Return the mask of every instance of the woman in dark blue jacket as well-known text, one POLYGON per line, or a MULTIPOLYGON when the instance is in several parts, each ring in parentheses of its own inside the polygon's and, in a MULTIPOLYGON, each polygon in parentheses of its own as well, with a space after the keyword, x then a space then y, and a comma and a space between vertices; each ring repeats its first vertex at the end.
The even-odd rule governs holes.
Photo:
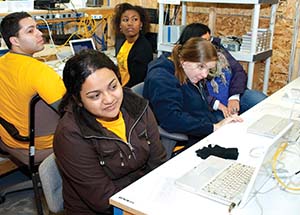
POLYGON ((149 41, 145 38, 144 34, 149 31, 150 26, 148 17, 146 11, 142 7, 138 6, 134 6, 127 3, 123 3, 116 6, 115 11, 114 22, 114 26, 115 30, 118 35, 123 35, 124 37, 119 46, 116 47, 117 52, 117 60, 120 73, 121 77, 122 86, 132 87, 133 86, 144 81, 147 71, 147 67, 149 62, 153 60, 152 46, 149 41))
POLYGON ((183 45, 176 45, 174 48, 170 57, 162 55, 156 60, 152 61, 149 65, 147 76, 145 80, 143 94, 150 102, 151 106, 160 125, 164 129, 169 132, 183 133, 189 136, 190 145, 206 136, 225 124, 234 121, 241 121, 242 119, 235 114, 219 122, 217 120, 208 104, 202 81, 207 77, 209 70, 216 66, 217 56, 217 52, 210 42, 200 38, 192 38, 183 45))
POLYGON ((193 37, 201 37, 212 42, 217 51, 218 55, 218 61, 216 69, 209 73, 209 80, 206 84, 209 95, 207 99, 211 107, 215 110, 214 114, 220 120, 232 114, 237 113, 241 114, 249 109, 267 97, 266 95, 258 91, 247 89, 246 85, 247 83, 247 75, 241 64, 222 46, 220 38, 211 37, 209 27, 201 23, 192 23, 185 27, 178 41, 179 44, 184 44, 189 39, 193 37))

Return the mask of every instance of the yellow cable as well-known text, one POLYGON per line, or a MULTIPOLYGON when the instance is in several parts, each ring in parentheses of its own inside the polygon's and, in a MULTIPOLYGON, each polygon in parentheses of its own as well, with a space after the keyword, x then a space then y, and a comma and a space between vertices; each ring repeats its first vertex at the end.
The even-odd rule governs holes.
POLYGON ((80 38, 86 38, 90 37, 86 32, 87 28, 85 22, 86 24, 86 17, 85 17, 81 19, 80 20, 77 26, 78 30, 72 33, 65 42, 65 43, 58 47, 62 47, 66 46, 71 38, 75 35, 80 38))
POLYGON ((284 189, 294 191, 300 191, 300 187, 290 187, 282 181, 280 177, 279 177, 277 173, 276 166, 278 158, 280 155, 286 148, 288 144, 287 143, 283 143, 276 151, 272 159, 272 170, 274 174, 274 176, 277 181, 284 189))
MULTIPOLYGON (((96 31, 99 26, 105 22, 108 22, 104 19, 108 19, 110 17, 108 16, 103 18, 101 21, 97 22, 93 19, 92 19, 90 15, 86 14, 86 16, 80 19, 80 20, 77 25, 77 31, 73 32, 68 38, 65 42, 65 43, 59 46, 58 48, 66 46, 71 38, 75 35, 79 38, 91 38, 96 31), (90 26, 90 30, 89 28, 90 26)), ((104 32, 105 25, 102 25, 102 32, 104 32)))

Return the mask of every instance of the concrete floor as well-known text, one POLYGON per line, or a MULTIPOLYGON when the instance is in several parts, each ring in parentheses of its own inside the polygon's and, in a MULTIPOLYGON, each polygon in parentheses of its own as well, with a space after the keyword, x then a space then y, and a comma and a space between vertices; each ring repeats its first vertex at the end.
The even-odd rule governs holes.
MULTIPOLYGON (((35 207, 34 196, 33 190, 27 190, 25 191, 17 192, 15 193, 7 194, 4 203, 0 204, 0 214, 3 215, 37 215, 35 207)), ((0 189, 9 185, 28 180, 28 177, 20 171, 18 170, 1 177, 0 184, 0 189)))

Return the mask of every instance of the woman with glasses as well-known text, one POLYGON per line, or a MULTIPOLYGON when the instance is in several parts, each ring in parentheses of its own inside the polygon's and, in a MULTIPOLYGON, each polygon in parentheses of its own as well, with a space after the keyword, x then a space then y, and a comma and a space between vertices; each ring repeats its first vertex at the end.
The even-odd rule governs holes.
POLYGON ((211 37, 209 27, 201 23, 193 23, 186 26, 182 32, 178 42, 180 44, 184 44, 189 39, 193 37, 201 37, 211 42, 217 50, 218 60, 216 68, 210 71, 208 76, 206 86, 209 93, 208 100, 209 103, 214 110, 214 115, 220 120, 231 115, 236 113, 240 114, 246 111, 267 97, 266 95, 258 91, 247 89, 246 85, 247 83, 247 75, 241 64, 235 60, 233 56, 222 46, 220 38, 215 37, 211 37))
POLYGON ((128 3, 118 4, 115 8, 114 22, 114 26, 116 33, 117 37, 122 37, 121 43, 116 45, 116 55, 119 69, 121 76, 121 82, 123 86, 131 87, 139 83, 143 82, 147 72, 147 66, 149 62, 153 59, 152 49, 151 45, 144 35, 149 31, 150 27, 149 20, 148 16, 146 12, 142 7, 138 6, 134 6, 128 3))
POLYGON ((170 133, 174 132, 186 134, 189 138, 188 146, 194 143, 208 135, 223 125, 232 122, 239 122, 243 120, 235 114, 219 122, 213 114, 206 98, 206 94, 204 90, 204 81, 208 74, 210 69, 215 68, 218 59, 216 50, 210 42, 201 38, 192 38, 183 45, 178 44, 173 49, 171 56, 163 55, 149 64, 147 76, 145 80, 143 93, 144 97, 148 99, 160 126, 170 133))

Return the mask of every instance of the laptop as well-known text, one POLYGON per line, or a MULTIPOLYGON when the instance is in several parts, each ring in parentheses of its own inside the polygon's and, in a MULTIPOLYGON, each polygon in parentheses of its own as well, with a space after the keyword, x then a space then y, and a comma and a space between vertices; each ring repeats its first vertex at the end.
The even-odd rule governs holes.
POLYGON ((293 126, 291 130, 284 136, 290 141, 297 141, 300 136, 300 121, 279 116, 269 114, 265 114, 247 128, 247 132, 250 133, 267 137, 272 138, 273 138, 281 132, 289 123, 293 122, 293 126))
POLYGON ((84 39, 80 39, 70 40, 69 43, 73 56, 74 55, 78 53, 82 50, 88 49, 92 49, 96 50, 96 48, 94 42, 92 38, 88 38, 84 39))
POLYGON ((193 168, 179 178, 175 180, 175 185, 179 188, 194 193, 223 204, 230 206, 230 207, 235 206, 243 207, 262 187, 272 175, 271 166, 273 155, 282 142, 281 137, 292 127, 293 123, 289 123, 275 138, 272 139, 272 144, 266 149, 264 153, 259 159, 257 166, 251 166, 243 164, 233 160, 227 160, 212 156, 209 157, 198 165, 193 168))

